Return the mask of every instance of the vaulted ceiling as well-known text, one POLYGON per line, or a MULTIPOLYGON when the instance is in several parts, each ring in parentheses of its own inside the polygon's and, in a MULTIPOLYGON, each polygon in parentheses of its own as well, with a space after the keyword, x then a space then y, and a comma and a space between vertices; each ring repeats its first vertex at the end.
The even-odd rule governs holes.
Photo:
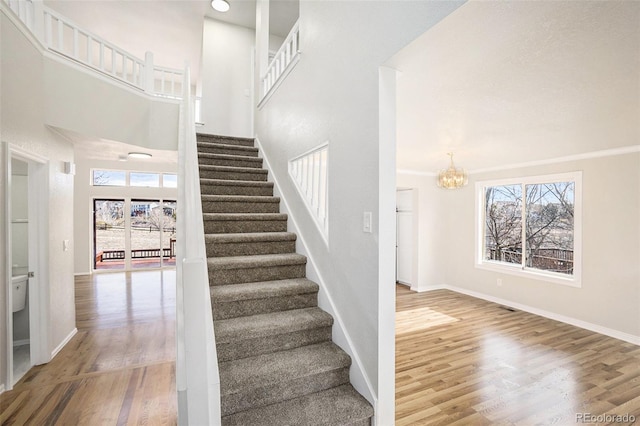
POLYGON ((471 1, 462 6, 394 57, 388 64, 401 72, 398 79, 398 169, 432 173, 448 165, 447 152, 454 152, 457 165, 473 171, 634 145, 640 142, 640 3, 627 1, 574 2, 570 1, 548 2, 489 2, 471 1))

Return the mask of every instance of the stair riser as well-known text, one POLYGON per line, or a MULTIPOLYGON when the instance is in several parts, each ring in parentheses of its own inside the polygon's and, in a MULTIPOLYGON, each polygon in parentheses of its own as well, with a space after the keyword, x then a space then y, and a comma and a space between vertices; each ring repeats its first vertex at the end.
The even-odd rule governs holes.
POLYGON ((205 233, 213 234, 224 233, 236 233, 259 232, 286 232, 287 222, 282 220, 245 221, 204 220, 204 229, 205 233))
POLYGON ((224 269, 209 269, 209 279, 210 285, 222 285, 274 280, 278 280, 294 278, 301 278, 305 277, 306 271, 306 264, 295 264, 293 265, 280 265, 264 267, 252 268, 224 269))
POLYGON ((251 389, 247 389, 237 393, 228 395, 223 395, 221 399, 221 404, 222 416, 229 415, 241 411, 249 409, 268 405, 318 392, 347 383, 349 380, 349 369, 348 367, 303 377, 292 380, 251 389))
POLYGON ((273 196, 273 187, 271 186, 260 187, 252 186, 242 186, 220 185, 201 185, 201 195, 230 195, 253 196, 273 196))
POLYGON ((238 202, 216 201, 202 201, 202 207, 203 213, 279 213, 279 202, 238 202))
POLYGON ((219 361, 221 362, 250 357, 270 353, 297 348, 302 346, 324 342, 331 340, 332 335, 331 326, 317 328, 270 336, 261 338, 241 340, 242 336, 230 343, 217 343, 217 353, 219 361))
POLYGON ((198 153, 216 154, 233 155, 250 157, 257 158, 258 156, 258 150, 254 149, 250 150, 242 149, 242 147, 237 148, 222 146, 203 146, 198 148, 198 153))
POLYGON ((227 171, 222 171, 208 170, 200 169, 200 177, 208 179, 235 180, 253 181, 266 182, 268 174, 256 172, 256 173, 243 172, 227 171))
POLYGON ((229 167, 243 167, 261 169, 262 167, 262 160, 258 161, 246 160, 240 157, 230 158, 214 158, 203 156, 199 156, 198 160, 200 165, 226 166, 229 167))
POLYGON ((228 302, 216 302, 212 301, 213 316, 214 320, 219 320, 254 315, 270 313, 287 310, 307 308, 317 306, 317 293, 310 293, 308 294, 294 295, 228 302))
POLYGON ((230 256, 255 255, 289 253, 295 252, 295 241, 274 241, 276 242, 225 243, 207 244, 206 247, 208 257, 221 257, 230 256))
POLYGON ((197 140, 199 142, 211 143, 215 143, 229 145, 234 145, 243 146, 254 147, 255 144, 253 140, 248 140, 228 138, 212 137, 202 135, 198 135, 197 140))

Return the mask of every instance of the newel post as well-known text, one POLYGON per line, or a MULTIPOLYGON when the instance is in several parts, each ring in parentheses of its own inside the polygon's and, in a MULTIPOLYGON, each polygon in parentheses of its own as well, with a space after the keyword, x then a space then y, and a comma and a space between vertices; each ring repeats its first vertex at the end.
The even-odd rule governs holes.
POLYGON ((144 80, 144 84, 145 92, 149 94, 154 94, 154 87, 155 83, 154 80, 154 74, 153 53, 148 51, 145 53, 144 80))

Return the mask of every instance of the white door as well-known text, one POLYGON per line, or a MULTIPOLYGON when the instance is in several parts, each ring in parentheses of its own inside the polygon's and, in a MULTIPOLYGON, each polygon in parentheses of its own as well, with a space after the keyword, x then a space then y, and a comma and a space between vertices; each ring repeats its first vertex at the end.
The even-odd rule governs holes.
POLYGON ((397 190, 396 197, 397 205, 396 212, 396 234, 397 238, 396 247, 396 281, 410 286, 414 283, 412 281, 413 261, 413 190, 410 189, 406 190, 397 190))

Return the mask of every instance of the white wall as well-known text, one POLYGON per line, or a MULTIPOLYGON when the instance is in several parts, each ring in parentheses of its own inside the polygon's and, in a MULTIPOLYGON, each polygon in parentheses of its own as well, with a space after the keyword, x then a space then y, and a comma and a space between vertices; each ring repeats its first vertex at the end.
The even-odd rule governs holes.
POLYGON ((92 259, 93 247, 93 216, 92 211, 94 198, 121 199, 128 198, 177 200, 177 188, 152 188, 95 186, 91 185, 91 169, 142 171, 146 172, 177 173, 177 152, 176 154, 176 163, 156 162, 142 160, 136 161, 129 160, 125 162, 117 161, 95 160, 80 156, 76 158, 77 169, 75 177, 74 194, 74 209, 76 213, 74 226, 75 232, 75 249, 74 270, 76 275, 91 273, 93 265, 92 259))
MULTIPOLYGON (((75 315, 73 269, 73 247, 68 251, 62 251, 62 241, 66 239, 73 240, 73 176, 64 174, 63 163, 74 159, 72 145, 46 127, 43 107, 45 102, 43 89, 44 82, 42 53, 30 43, 6 16, 3 9, 0 13, 1 21, 2 58, 1 65, 1 111, 2 142, 49 159, 48 191, 49 219, 49 251, 48 256, 49 270, 40 272, 48 275, 49 289, 49 307, 50 317, 45 319, 49 329, 49 340, 47 350, 50 354, 75 329, 75 315)), ((4 274, 0 286, 0 314, 4 319, 4 296, 6 285, 4 274)), ((0 349, 4 356, 6 337, 4 327, 0 327, 0 349)), ((0 383, 5 383, 7 375, 3 365, 0 374, 0 383)), ((4 247, 6 233, 2 232, 0 247, 4 247)), ((4 253, 0 252, 0 258, 5 259, 4 253)), ((4 183, 1 191, 5 191, 4 183)))
POLYGON ((122 87, 107 78, 78 66, 74 66, 72 61, 60 60, 52 54, 47 54, 44 60, 44 92, 43 105, 46 124, 96 138, 111 140, 154 149, 177 150, 179 105, 177 101, 165 100, 144 95, 138 90, 122 87))
POLYGON ((442 241, 447 253, 446 284, 524 305, 640 338, 640 187, 640 153, 606 157, 472 175, 468 186, 461 190, 452 191, 452 197, 446 202, 448 241, 442 241), (478 269, 474 267, 474 237, 475 211, 474 185, 475 181, 525 176, 534 176, 571 171, 583 171, 583 222, 582 243, 583 253, 582 288, 577 288, 478 269), (497 287, 497 278, 502 278, 503 286, 497 287))
MULTIPOLYGON (((377 215, 379 171, 378 144, 378 104, 379 66, 402 47, 461 5, 454 2, 300 2, 300 14, 302 58, 299 63, 262 110, 256 112, 256 132, 259 136, 293 214, 304 231, 309 248, 326 280, 327 289, 335 302, 376 394, 379 389, 378 364, 378 286, 389 285, 386 302, 394 299, 393 285, 378 282, 378 240, 380 232, 377 215), (329 244, 327 248, 287 174, 287 160, 329 140, 329 244), (373 233, 362 233, 363 211, 374 212, 373 233)), ((393 365, 386 367, 388 375, 393 375, 393 365)), ((393 257, 387 260, 393 264, 393 257)))
POLYGON ((244 137, 252 137, 253 130, 251 101, 252 75, 252 59, 255 42, 255 31, 250 29, 207 18, 205 18, 203 33, 203 56, 201 121, 205 124, 197 130, 204 133, 244 137))
POLYGON ((416 252, 414 257, 417 269, 418 281, 412 284, 412 290, 419 291, 425 291, 436 286, 440 286, 445 283, 446 269, 446 253, 442 244, 448 239, 447 228, 443 225, 447 219, 446 203, 448 194, 437 187, 434 176, 429 176, 405 173, 398 173, 396 177, 398 188, 413 188, 416 193, 417 203, 414 209, 414 224, 417 220, 417 228, 414 232, 417 240, 415 244, 416 252))

